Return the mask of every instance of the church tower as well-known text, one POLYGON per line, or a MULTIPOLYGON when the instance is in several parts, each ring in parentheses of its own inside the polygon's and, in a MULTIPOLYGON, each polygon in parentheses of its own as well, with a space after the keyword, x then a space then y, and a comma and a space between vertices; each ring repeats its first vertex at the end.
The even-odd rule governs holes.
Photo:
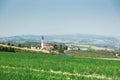
POLYGON ((42 36, 41 45, 41 49, 44 49, 45 44, 44 40, 44 36, 42 36))

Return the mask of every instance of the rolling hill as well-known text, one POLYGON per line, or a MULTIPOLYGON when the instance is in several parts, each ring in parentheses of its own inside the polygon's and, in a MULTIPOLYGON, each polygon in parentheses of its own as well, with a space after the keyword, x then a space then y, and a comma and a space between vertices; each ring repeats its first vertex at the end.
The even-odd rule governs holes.
MULTIPOLYGON (((45 35, 45 40, 48 42, 58 42, 73 43, 77 43, 91 45, 102 47, 113 47, 118 46, 119 42, 119 39, 114 37, 110 37, 106 36, 96 35, 82 34, 70 34, 66 35, 45 35)), ((28 42, 26 41, 33 42, 40 42, 41 38, 41 35, 22 35, 18 36, 4 37, 0 37, 0 42, 28 42)))

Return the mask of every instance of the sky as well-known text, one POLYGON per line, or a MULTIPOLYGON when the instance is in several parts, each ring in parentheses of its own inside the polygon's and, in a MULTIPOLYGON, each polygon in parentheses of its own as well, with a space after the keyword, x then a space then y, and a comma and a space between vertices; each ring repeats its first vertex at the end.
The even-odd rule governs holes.
POLYGON ((101 35, 116 36, 120 36, 120 0, 0 0, 0 36, 6 36, 25 35, 30 35, 28 34, 37 35, 44 35, 71 34, 92 34, 101 35))

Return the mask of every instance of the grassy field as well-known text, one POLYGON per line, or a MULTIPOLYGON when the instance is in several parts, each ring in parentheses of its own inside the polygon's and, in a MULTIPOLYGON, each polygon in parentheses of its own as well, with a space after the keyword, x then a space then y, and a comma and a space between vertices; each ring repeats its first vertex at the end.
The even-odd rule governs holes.
POLYGON ((45 54, 36 54, 24 52, 18 52, 14 53, 10 52, 0 52, 0 80, 120 80, 120 61, 110 60, 104 60, 88 58, 80 58, 64 56, 55 55, 45 54))
POLYGON ((86 57, 99 58, 118 58, 120 57, 116 57, 116 56, 112 54, 112 52, 101 50, 98 51, 98 50, 85 51, 79 50, 71 50, 66 52, 65 51, 65 55, 79 57, 86 57))

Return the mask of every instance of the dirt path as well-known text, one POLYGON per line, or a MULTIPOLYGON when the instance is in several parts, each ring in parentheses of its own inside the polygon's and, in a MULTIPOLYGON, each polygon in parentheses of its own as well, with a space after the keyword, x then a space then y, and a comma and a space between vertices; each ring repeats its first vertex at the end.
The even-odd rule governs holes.
POLYGON ((109 60, 116 60, 120 61, 120 58, 95 58, 93 59, 98 59, 109 60))
POLYGON ((72 76, 70 75, 75 76, 80 76, 90 78, 94 78, 103 79, 112 80, 112 78, 111 77, 107 77, 103 75, 95 74, 91 74, 87 75, 87 74, 73 73, 69 72, 57 71, 51 69, 51 70, 38 69, 34 68, 30 68, 18 67, 4 66, 1 65, 0 68, 9 69, 20 70, 20 69, 24 70, 28 70, 36 72, 46 72, 56 74, 60 74, 67 75, 72 76))

